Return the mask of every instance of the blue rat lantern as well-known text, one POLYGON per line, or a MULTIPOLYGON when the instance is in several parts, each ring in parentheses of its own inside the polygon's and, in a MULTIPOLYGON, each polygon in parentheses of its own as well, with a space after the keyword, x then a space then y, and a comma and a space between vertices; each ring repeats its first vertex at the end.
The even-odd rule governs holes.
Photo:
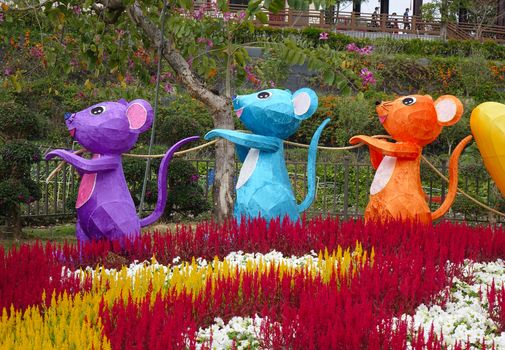
POLYGON ((308 88, 302 88, 293 93, 288 90, 270 89, 247 95, 236 96, 233 100, 233 105, 236 113, 244 125, 252 134, 222 129, 214 129, 204 137, 208 140, 221 137, 235 144, 238 157, 243 164, 236 185, 236 199, 234 213, 237 220, 261 216, 267 220, 288 216, 292 221, 298 220, 300 214, 310 206, 315 197, 315 174, 316 158, 318 141, 325 126, 329 123, 330 119, 326 119, 318 128, 312 138, 309 149, 307 170, 308 190, 306 197, 301 204, 297 204, 286 167, 284 156, 283 140, 294 134, 304 120, 313 115, 318 105, 318 99, 316 93, 308 88))

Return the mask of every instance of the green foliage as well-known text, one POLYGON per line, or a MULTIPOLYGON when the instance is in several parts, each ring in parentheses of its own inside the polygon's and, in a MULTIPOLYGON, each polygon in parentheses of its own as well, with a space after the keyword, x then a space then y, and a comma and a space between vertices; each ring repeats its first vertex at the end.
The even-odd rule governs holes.
POLYGON ((201 135, 205 134, 205 129, 197 120, 186 115, 171 115, 173 116, 168 116, 161 121, 159 126, 158 133, 158 140, 166 144, 171 145, 184 138, 191 136, 197 135, 201 135))
POLYGON ((29 203, 40 198, 40 191, 37 184, 31 179, 30 174, 31 164, 40 160, 40 154, 37 147, 21 138, 32 138, 39 135, 39 124, 37 114, 33 113, 25 106, 12 102, 0 102, 0 124, 2 124, 1 135, 7 142, 0 144, 0 216, 4 217, 7 224, 7 231, 17 236, 21 233, 20 208, 20 203, 29 203))
POLYGON ((299 44, 308 47, 316 47, 326 45, 333 50, 343 51, 348 44, 355 43, 361 47, 368 45, 374 45, 379 51, 392 52, 407 55, 414 57, 439 56, 445 57, 450 56, 466 57, 478 53, 482 56, 488 59, 492 59, 501 60, 505 59, 505 46, 499 44, 490 40, 486 40, 482 42, 474 40, 449 40, 445 41, 439 40, 403 39, 398 40, 386 38, 375 39, 355 38, 339 33, 328 33, 328 40, 323 41, 319 39, 320 33, 329 31, 316 28, 307 28, 299 30, 290 28, 258 27, 252 32, 245 31, 237 34, 236 41, 242 43, 259 41, 282 42, 287 36, 299 44))
MULTIPOLYGON (((204 195, 204 191, 202 187, 199 183, 199 176, 198 172, 192 164, 187 161, 180 159, 173 159, 169 165, 167 203, 165 210, 164 217, 168 219, 172 218, 174 214, 189 215, 196 216, 203 212, 208 210, 209 206, 204 195)), ((140 204, 140 199, 145 171, 146 160, 142 158, 137 158, 125 157, 123 163, 123 168, 130 192, 136 205, 140 204)), ((145 202, 152 206, 156 203, 158 194, 158 186, 157 182, 160 163, 161 158, 154 158, 151 163, 151 175, 146 188, 145 202)), ((167 146, 156 146, 153 150, 153 154, 164 154, 167 150, 167 146)), ((147 154, 147 146, 141 145, 134 150, 134 154, 147 154)))
POLYGON ((375 134, 382 131, 382 127, 375 116, 374 105, 374 100, 370 99, 365 99, 362 94, 357 96, 322 96, 319 100, 319 106, 315 114, 310 118, 302 123, 297 133, 293 136, 292 140, 298 142, 308 144, 312 138, 313 134, 319 125, 327 118, 331 118, 331 122, 324 130, 320 140, 320 144, 334 147, 348 145, 349 138, 354 135, 361 134, 375 134))
POLYGON ((203 187, 199 184, 199 177, 197 169, 189 162, 181 159, 174 159, 170 164, 168 196, 166 208, 164 214, 165 218, 170 218, 176 213, 184 215, 190 214, 196 216, 210 209, 209 203, 205 199, 203 187))
POLYGON ((0 125, 2 125, 0 132, 3 138, 10 140, 17 139, 33 139, 39 137, 41 133, 41 128, 39 118, 36 112, 33 111, 21 104, 12 101, 10 102, 6 102, 0 103, 0 125))

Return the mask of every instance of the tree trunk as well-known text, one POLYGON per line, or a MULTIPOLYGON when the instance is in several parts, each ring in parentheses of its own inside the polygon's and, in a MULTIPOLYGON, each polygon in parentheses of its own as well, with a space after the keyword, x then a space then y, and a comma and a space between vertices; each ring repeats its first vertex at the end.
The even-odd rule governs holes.
POLYGON ((18 204, 8 210, 6 217, 6 225, 3 231, 3 235, 6 237, 12 237, 16 239, 22 238, 23 236, 21 220, 20 209, 18 204))
POLYGON ((442 39, 443 40, 447 40, 448 35, 447 28, 447 23, 446 21, 442 21, 440 24, 440 35, 442 39))
MULTIPOLYGON (((163 57, 175 72, 180 81, 187 90, 190 95, 203 103, 213 115, 215 129, 216 128, 234 129, 233 119, 231 113, 230 99, 216 94, 209 90, 204 85, 193 72, 189 64, 174 46, 170 38, 165 38, 163 44, 163 57)), ((226 141, 220 140, 217 145, 216 150, 215 183, 214 181, 214 211, 216 219, 221 221, 231 216, 233 209, 233 199, 234 151, 234 146, 226 141)), ((144 33, 152 42, 156 46, 161 45, 161 33, 158 27, 148 18, 144 15, 141 7, 137 0, 133 5, 128 8, 128 13, 133 22, 142 29, 144 33)))
MULTIPOLYGON (((219 140, 216 145, 215 154, 215 173, 213 197, 214 211, 214 216, 217 221, 221 222, 232 216, 233 212, 233 196, 234 190, 233 183, 233 179, 235 171, 235 150, 233 144, 225 140, 219 140)), ((215 115, 214 126, 217 128, 234 130, 234 125, 230 109, 221 112, 215 115)))

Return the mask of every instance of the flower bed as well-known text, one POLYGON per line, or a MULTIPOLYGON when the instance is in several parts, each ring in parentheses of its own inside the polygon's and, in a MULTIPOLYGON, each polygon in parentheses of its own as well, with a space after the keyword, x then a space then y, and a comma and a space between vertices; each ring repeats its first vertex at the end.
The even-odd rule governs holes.
MULTIPOLYGON (((502 229, 481 228, 443 223, 432 228, 394 223, 387 225, 366 225, 360 221, 340 222, 334 219, 315 219, 296 224, 273 222, 269 225, 260 220, 238 225, 232 221, 224 224, 203 223, 194 228, 182 226, 173 232, 155 232, 131 242, 95 242, 84 246, 26 245, 8 252, 0 249, 0 305, 3 309, 0 325, 0 348, 157 349, 259 348, 276 349, 328 348, 349 349, 442 349, 445 345, 444 334, 452 330, 431 325, 427 315, 438 306, 443 310, 456 301, 454 291, 462 282, 468 283, 479 276, 470 269, 472 262, 489 262, 505 256, 505 236, 502 229)), ((483 291, 478 297, 494 326, 485 328, 486 337, 463 338, 451 335, 449 343, 455 350, 483 344, 493 348, 493 338, 499 343, 505 317, 505 294, 501 288, 501 280, 490 284, 489 277, 479 288, 483 291)))

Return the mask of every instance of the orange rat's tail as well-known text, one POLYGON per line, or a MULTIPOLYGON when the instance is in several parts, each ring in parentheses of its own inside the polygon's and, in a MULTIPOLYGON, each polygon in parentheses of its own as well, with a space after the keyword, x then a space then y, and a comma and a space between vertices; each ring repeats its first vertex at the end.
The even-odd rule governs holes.
POLYGON ((471 135, 463 139, 457 146, 454 150, 450 158, 449 165, 449 183, 448 192, 444 201, 441 205, 436 211, 431 214, 433 221, 443 216, 449 209, 453 203, 454 199, 455 199, 458 185, 458 161, 461 154, 464 149, 467 145, 472 139, 471 135))

